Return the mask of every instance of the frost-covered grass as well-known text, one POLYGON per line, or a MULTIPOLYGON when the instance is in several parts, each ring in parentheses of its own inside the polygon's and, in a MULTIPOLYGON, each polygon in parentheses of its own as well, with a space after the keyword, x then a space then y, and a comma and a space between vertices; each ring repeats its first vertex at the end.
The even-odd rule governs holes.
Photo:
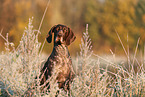
MULTIPOLYGON (((112 51, 112 56, 109 56, 109 58, 102 57, 98 55, 93 53, 92 49, 91 40, 89 36, 88 29, 88 25, 86 28, 86 32, 84 32, 81 41, 80 47, 80 51, 74 59, 73 57, 73 65, 76 75, 74 79, 70 89, 72 97, 106 97, 104 96, 111 97, 143 97, 145 94, 145 77, 144 62, 140 62, 136 57, 137 51, 137 47, 132 61, 127 52, 126 54, 125 62, 121 62, 116 60, 115 53, 114 55, 112 51)), ((39 79, 35 79, 36 76, 39 75, 40 69, 44 63, 47 57, 43 57, 41 52, 43 48, 38 40, 39 30, 34 30, 32 23, 32 19, 30 18, 29 23, 24 32, 18 47, 15 48, 13 43, 8 42, 8 35, 5 37, 0 34, 1 38, 5 39, 5 52, 1 52, 0 57, 0 95, 3 96, 30 96, 30 95, 38 97, 43 96, 54 97, 58 89, 56 81, 54 80, 58 70, 55 70, 55 74, 48 81, 51 83, 50 92, 45 91, 44 93, 40 91, 41 87, 34 84, 39 84, 39 79)), ((62 96, 66 97, 68 95, 61 89, 58 96, 62 97, 62 96)), ((120 39, 120 41, 125 52, 127 51, 125 49, 120 39)))

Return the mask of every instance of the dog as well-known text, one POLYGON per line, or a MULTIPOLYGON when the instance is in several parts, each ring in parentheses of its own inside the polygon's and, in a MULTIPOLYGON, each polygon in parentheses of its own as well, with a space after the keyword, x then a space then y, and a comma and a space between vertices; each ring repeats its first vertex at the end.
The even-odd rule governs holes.
POLYGON ((41 75, 40 86, 45 84, 45 86, 44 87, 48 89, 50 88, 49 83, 50 82, 46 82, 52 75, 54 70, 57 70, 57 73, 56 80, 58 84, 59 89, 62 89, 67 92, 68 91, 70 90, 70 85, 74 78, 75 74, 72 67, 72 60, 69 53, 68 48, 68 47, 76 38, 76 37, 73 32, 70 28, 64 25, 60 24, 53 26, 50 30, 46 38, 47 42, 50 43, 52 42, 52 35, 54 32, 54 45, 53 50, 51 54, 48 58, 41 71, 41 75), (58 69, 59 67, 59 71, 58 69))

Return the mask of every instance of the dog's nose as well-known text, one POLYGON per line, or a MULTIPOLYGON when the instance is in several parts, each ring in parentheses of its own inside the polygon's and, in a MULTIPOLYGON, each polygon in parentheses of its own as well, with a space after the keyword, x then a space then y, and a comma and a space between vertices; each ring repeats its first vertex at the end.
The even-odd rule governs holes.
POLYGON ((63 30, 61 30, 58 32, 58 36, 61 37, 63 36, 63 30))

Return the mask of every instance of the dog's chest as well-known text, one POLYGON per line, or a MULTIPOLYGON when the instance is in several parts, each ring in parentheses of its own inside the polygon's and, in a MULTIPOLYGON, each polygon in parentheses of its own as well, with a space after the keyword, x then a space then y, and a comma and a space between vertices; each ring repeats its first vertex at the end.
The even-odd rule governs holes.
POLYGON ((49 62, 47 62, 51 64, 48 64, 49 70, 53 70, 50 72, 54 72, 54 70, 58 72, 57 73, 62 77, 58 78, 58 79, 62 80, 63 79, 67 76, 69 76, 69 72, 72 70, 70 68, 72 64, 72 61, 68 51, 68 48, 65 46, 60 46, 62 45, 58 46, 54 48, 52 53, 49 58, 49 62))
POLYGON ((68 65, 72 64, 71 58, 69 52, 68 53, 68 48, 64 45, 58 45, 60 46, 55 46, 51 55, 50 56, 49 61, 51 61, 51 65, 54 65, 52 66, 56 65, 55 66, 58 65, 62 67, 68 67, 68 65))

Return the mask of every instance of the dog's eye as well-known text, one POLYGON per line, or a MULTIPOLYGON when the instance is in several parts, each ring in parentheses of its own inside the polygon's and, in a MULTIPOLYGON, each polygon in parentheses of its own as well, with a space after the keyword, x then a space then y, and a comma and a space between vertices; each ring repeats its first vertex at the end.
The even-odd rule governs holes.
POLYGON ((59 29, 60 28, 56 28, 57 32, 59 29))
POLYGON ((62 29, 65 31, 63 32, 67 32, 67 29, 66 28, 62 29))
POLYGON ((60 26, 59 29, 60 30, 63 28, 60 26))

